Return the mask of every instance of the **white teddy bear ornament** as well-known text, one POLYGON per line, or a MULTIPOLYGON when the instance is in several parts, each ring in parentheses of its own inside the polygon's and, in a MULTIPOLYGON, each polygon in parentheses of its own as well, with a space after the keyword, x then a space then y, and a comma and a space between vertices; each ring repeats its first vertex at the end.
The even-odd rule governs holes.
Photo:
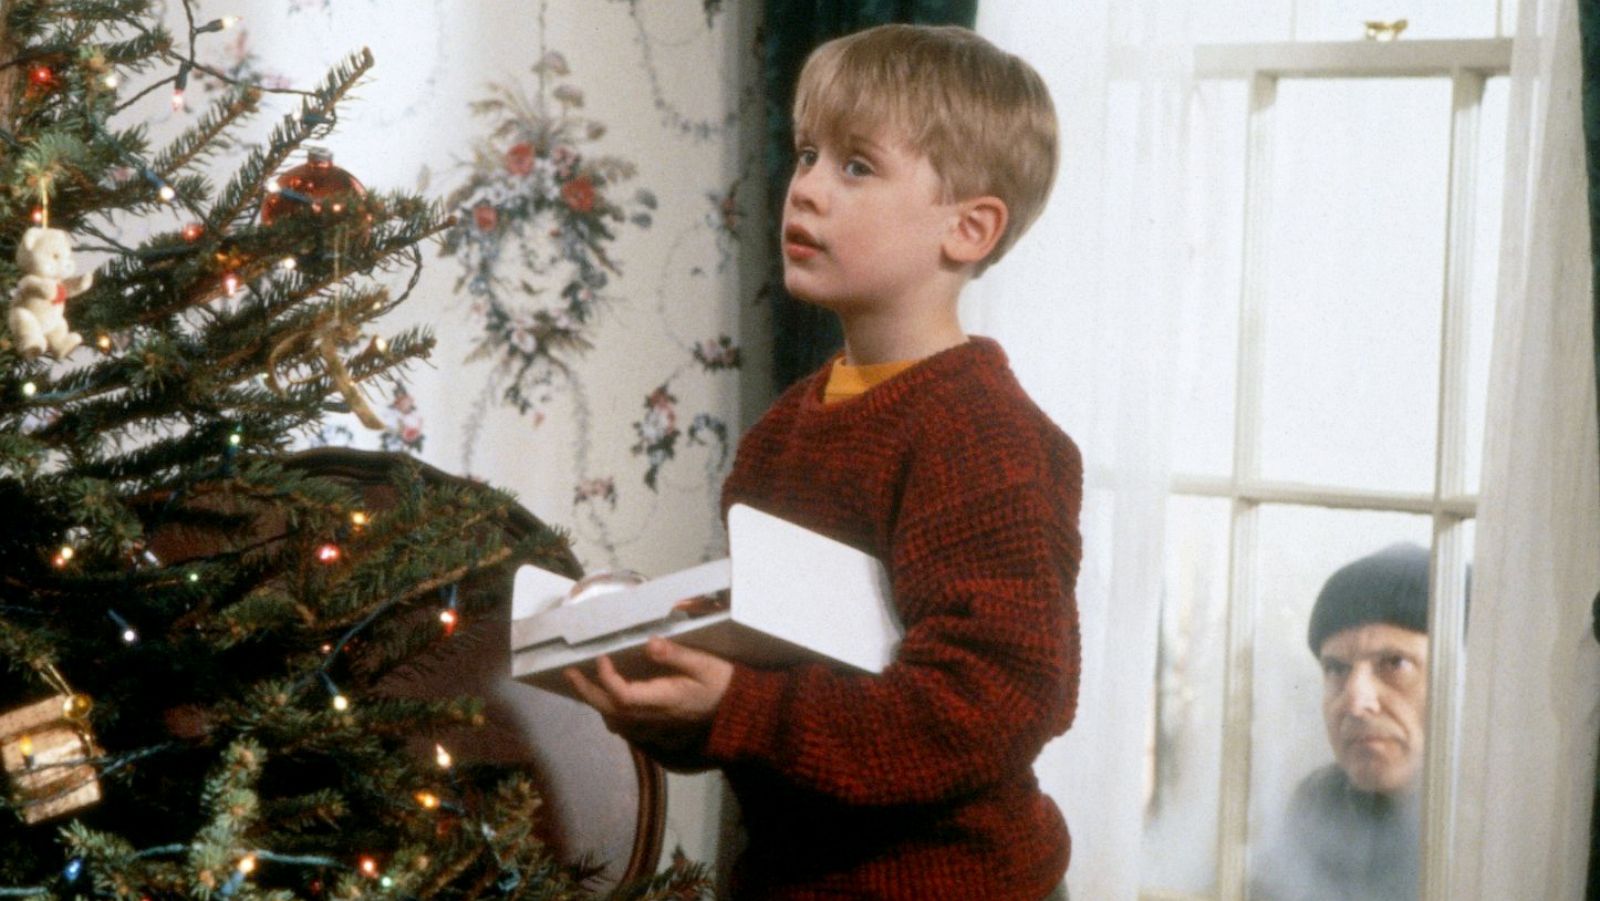
POLYGON ((36 355, 48 349, 58 359, 65 359, 82 341, 81 335, 70 330, 65 315, 66 300, 89 289, 92 283, 92 272, 73 278, 76 268, 69 234, 62 230, 40 227, 29 227, 17 247, 16 261, 24 274, 15 287, 8 322, 19 352, 27 356, 36 355))

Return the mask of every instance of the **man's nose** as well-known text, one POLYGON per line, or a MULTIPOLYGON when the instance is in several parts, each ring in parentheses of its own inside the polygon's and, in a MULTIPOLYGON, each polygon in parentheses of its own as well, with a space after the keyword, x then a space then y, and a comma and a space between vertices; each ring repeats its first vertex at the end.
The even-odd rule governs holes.
POLYGON ((1340 711, 1348 715, 1366 716, 1378 710, 1378 698, 1379 684, 1376 676, 1368 666, 1358 665, 1352 669, 1339 698, 1340 711))

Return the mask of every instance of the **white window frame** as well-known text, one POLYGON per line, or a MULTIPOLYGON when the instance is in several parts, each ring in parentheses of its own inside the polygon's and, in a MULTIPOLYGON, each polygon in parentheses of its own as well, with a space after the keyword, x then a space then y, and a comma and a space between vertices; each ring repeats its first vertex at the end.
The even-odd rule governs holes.
MULTIPOLYGON (((1477 515, 1476 486, 1467 486, 1464 462, 1469 302, 1480 107, 1487 79, 1509 74, 1512 42, 1507 38, 1375 42, 1293 42, 1200 46, 1195 49, 1194 81, 1243 80, 1249 88, 1245 174, 1243 263, 1240 301, 1232 474, 1227 478, 1175 475, 1171 495, 1231 500, 1221 779, 1216 856, 1216 898, 1239 901, 1246 897, 1249 817, 1258 516, 1263 504, 1282 504, 1428 515, 1432 519, 1429 698, 1423 813, 1422 900, 1447 901, 1452 897, 1448 857, 1454 825, 1464 629, 1466 544, 1463 527, 1477 515), (1277 84, 1287 78, 1450 78, 1453 84, 1440 341, 1440 368, 1434 489, 1429 493, 1373 491, 1261 479, 1263 331, 1266 260, 1262 249, 1270 228, 1269 198, 1277 84)), ((1207 896, 1144 889, 1145 901, 1210 901, 1207 896)))

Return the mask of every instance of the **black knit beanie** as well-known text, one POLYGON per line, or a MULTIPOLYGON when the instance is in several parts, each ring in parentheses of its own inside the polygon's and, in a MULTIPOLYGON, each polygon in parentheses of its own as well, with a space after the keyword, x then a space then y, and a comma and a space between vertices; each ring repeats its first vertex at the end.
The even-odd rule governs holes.
POLYGON ((1329 637, 1345 629, 1370 623, 1386 623, 1425 633, 1428 622, 1430 554, 1428 550, 1413 544, 1396 544, 1343 566, 1330 577, 1320 591, 1312 613, 1308 630, 1308 642, 1313 656, 1320 656, 1321 645, 1329 637))

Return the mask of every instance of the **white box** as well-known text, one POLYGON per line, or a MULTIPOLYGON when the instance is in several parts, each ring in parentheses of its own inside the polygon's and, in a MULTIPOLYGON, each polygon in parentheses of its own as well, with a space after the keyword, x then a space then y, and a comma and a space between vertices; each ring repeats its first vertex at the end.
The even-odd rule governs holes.
POLYGON ((644 656, 643 643, 655 634, 753 666, 776 667, 819 660, 857 671, 879 673, 890 663, 902 635, 884 568, 877 559, 851 547, 745 505, 734 505, 729 512, 730 558, 706 563, 575 604, 561 605, 574 581, 527 564, 516 573, 511 626, 512 675, 518 680, 571 697, 573 693, 560 672, 573 665, 593 677, 598 657, 608 654, 623 676, 640 679, 663 672, 644 656), (673 609, 683 601, 714 593, 731 588, 727 609, 694 617, 673 609))

